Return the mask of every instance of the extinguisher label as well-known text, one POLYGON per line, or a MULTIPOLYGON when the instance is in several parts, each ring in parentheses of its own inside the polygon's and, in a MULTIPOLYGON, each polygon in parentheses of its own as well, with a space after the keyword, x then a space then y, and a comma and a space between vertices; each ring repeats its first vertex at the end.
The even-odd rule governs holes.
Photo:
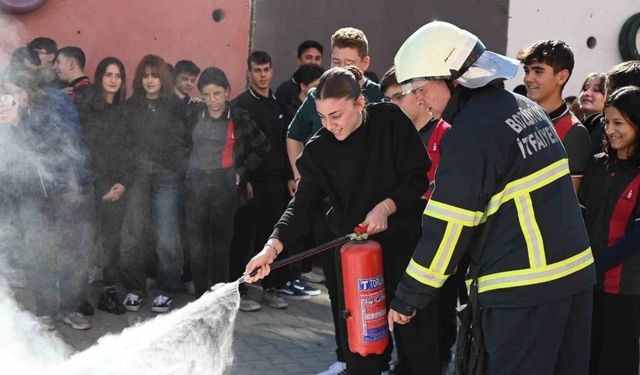
POLYGON ((359 279, 358 282, 358 290, 360 291, 364 291, 382 288, 384 288, 384 279, 383 275, 381 275, 376 277, 368 279, 359 279))
POLYGON ((374 342, 385 338, 388 334, 386 312, 386 300, 384 290, 384 279, 382 274, 376 277, 368 279, 358 279, 358 288, 360 292, 360 301, 362 321, 362 331, 365 342, 374 342))

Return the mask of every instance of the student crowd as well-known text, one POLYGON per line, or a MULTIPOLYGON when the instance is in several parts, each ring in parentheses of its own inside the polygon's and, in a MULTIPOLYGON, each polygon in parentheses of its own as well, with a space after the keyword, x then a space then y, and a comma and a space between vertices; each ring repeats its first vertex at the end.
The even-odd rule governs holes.
MULTIPOLYGON (((98 63, 93 80, 85 75, 85 54, 76 46, 58 48, 54 40, 42 36, 15 50, 0 83, 0 138, 7 149, 0 159, 4 186, 0 191, 4 228, 10 228, 10 265, 25 271, 28 288, 35 294, 36 314, 44 327, 52 329, 56 316, 76 329, 90 329, 94 298, 88 294, 89 263, 101 270, 102 291, 97 299, 97 308, 116 314, 139 310, 148 296, 147 278, 155 279, 155 293, 149 308, 156 313, 168 312, 181 287, 199 297, 215 283, 233 281, 245 271, 245 265, 263 244, 282 257, 333 239, 353 221, 380 226, 377 240, 382 243, 389 304, 419 240, 422 230, 411 221, 421 216, 434 189, 441 144, 456 125, 426 102, 420 88, 406 90, 392 66, 379 81, 369 69, 368 41, 362 31, 350 27, 337 30, 331 37, 331 70, 321 67, 324 47, 316 41, 305 41, 298 46, 296 72, 272 92, 273 66, 268 52, 252 51, 247 60, 248 88, 231 100, 229 80, 219 67, 201 68, 187 59, 173 65, 156 55, 143 56, 133 73, 132 88, 128 91, 126 68, 117 57, 106 57, 98 63), (422 199, 413 200, 398 194, 387 200, 366 202, 367 210, 340 201, 340 194, 361 185, 364 196, 422 168, 412 162, 409 138, 401 138, 407 124, 419 134, 421 151, 432 162, 427 175, 411 188, 421 190, 422 199), (389 132, 368 136, 367 141, 384 146, 363 159, 357 131, 348 127, 348 111, 326 112, 327 90, 337 90, 356 103, 359 123, 393 123, 389 132), (312 182, 303 183, 300 176, 320 176, 335 182, 322 191, 312 191, 318 202, 305 202, 312 182), (333 176, 322 175, 323 163, 344 164, 351 168, 349 174, 338 167, 333 176), (404 142, 404 153, 385 154, 387 142, 404 142), (378 187, 367 171, 372 163, 383 174, 378 187), (351 154, 330 140, 350 142, 351 154), (305 194, 289 203, 299 186, 305 194), (307 157, 298 159, 308 143, 307 157), (330 139, 319 130, 330 129, 330 139), (287 246, 271 241, 280 237, 287 246)), ((637 374, 640 319, 639 190, 640 61, 627 61, 585 77, 579 93, 565 99, 564 87, 572 75, 574 56, 566 42, 545 39, 523 48, 517 57, 524 69, 524 84, 514 90, 534 101, 548 116, 567 154, 570 178, 582 208, 598 277, 593 299, 590 373, 637 374)), ((414 318, 415 331, 395 328, 399 362, 390 367, 387 355, 374 368, 399 374, 440 373, 442 363, 449 363, 457 332, 455 306, 468 300, 464 277, 471 260, 466 256, 439 290, 438 296, 414 318)), ((275 270, 262 280, 263 301, 249 299, 245 285, 240 286, 242 312, 259 310, 262 304, 281 309, 288 307, 285 298, 307 300, 321 291, 308 283, 326 282, 332 305, 336 344, 336 361, 324 374, 346 374, 347 363, 356 372, 369 373, 371 367, 344 347, 346 333, 341 316, 340 265, 333 253, 319 257, 323 273, 312 270, 310 262, 275 270)), ((550 143, 549 139, 531 136, 519 146, 523 155, 530 155, 550 143)))

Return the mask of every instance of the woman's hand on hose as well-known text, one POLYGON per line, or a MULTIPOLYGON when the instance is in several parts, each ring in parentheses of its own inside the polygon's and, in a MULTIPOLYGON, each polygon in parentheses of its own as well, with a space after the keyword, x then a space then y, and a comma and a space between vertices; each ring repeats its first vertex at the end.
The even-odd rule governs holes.
POLYGON ((358 225, 362 227, 367 227, 367 234, 371 235, 382 232, 386 230, 388 226, 388 217, 395 212, 396 208, 395 204, 392 199, 387 198, 381 202, 376 205, 366 216, 365 220, 358 225))
POLYGON ((270 265, 276 258, 279 253, 283 250, 283 246, 282 242, 272 237, 265 245, 262 250, 251 259, 246 266, 244 274, 248 276, 246 280, 247 283, 253 283, 267 276, 270 272, 270 265), (254 276, 249 276, 254 270, 257 272, 254 276))

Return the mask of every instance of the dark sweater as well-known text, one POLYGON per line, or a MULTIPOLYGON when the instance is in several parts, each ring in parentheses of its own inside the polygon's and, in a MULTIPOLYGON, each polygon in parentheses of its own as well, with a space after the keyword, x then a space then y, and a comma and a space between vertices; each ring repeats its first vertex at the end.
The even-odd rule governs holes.
POLYGON ((126 122, 126 113, 124 105, 107 105, 101 109, 93 107, 88 102, 79 107, 80 118, 82 125, 82 133, 83 139, 91 154, 93 176, 97 180, 113 185, 119 183, 130 188, 133 162, 132 138, 126 122))
MULTIPOLYGON (((366 215, 380 202, 386 198, 391 198, 397 206, 397 212, 390 216, 388 229, 380 234, 382 242, 392 243, 393 239, 404 235, 408 227, 419 227, 421 212, 424 205, 421 197, 429 185, 425 175, 430 166, 425 149, 412 123, 398 107, 392 104, 382 103, 367 106, 365 122, 343 141, 338 141, 332 133, 322 128, 311 138, 297 162, 301 177, 295 196, 277 224, 272 236, 280 239, 286 247, 294 243, 299 234, 305 233, 313 224, 318 212, 318 204, 328 195, 332 207, 327 215, 332 232, 340 236, 352 232, 354 227, 365 219, 366 215)), ((410 256, 414 248, 403 249, 410 256)))

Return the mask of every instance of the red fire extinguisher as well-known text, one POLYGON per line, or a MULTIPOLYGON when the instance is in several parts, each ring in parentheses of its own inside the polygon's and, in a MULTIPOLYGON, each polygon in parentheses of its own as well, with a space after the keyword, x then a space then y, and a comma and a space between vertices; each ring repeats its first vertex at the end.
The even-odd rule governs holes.
POLYGON ((346 321, 348 333, 348 342, 350 350, 363 356, 371 354, 382 354, 388 345, 389 336, 383 270, 382 249, 378 242, 366 239, 366 228, 356 227, 354 230, 357 236, 354 240, 347 243, 341 247, 340 254, 341 258, 346 321))

